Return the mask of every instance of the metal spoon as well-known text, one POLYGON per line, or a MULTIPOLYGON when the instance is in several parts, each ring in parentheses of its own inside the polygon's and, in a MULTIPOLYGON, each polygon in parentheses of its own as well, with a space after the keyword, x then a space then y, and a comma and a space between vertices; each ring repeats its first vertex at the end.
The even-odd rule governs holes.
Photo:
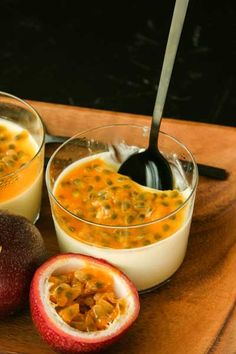
MULTIPOLYGON (((214 179, 221 180, 226 180, 229 174, 225 169, 213 166, 197 163, 199 175, 202 176, 214 179)), ((68 141, 69 137, 61 136, 56 136, 46 133, 45 136, 45 144, 49 144, 49 145, 53 143, 59 144, 64 143, 67 139, 68 141)), ((184 164, 189 164, 189 161, 182 161, 183 167, 184 169, 184 164)), ((47 162, 49 158, 47 156, 46 158, 46 162, 47 162)))
POLYGON ((161 120, 172 71, 177 50, 189 0, 176 0, 175 6, 168 38, 162 69, 154 109, 149 140, 149 146, 145 151, 136 153, 130 156, 119 168, 119 173, 127 175, 140 184, 153 188, 164 190, 173 189, 173 176, 168 162, 158 149, 158 137, 161 120))

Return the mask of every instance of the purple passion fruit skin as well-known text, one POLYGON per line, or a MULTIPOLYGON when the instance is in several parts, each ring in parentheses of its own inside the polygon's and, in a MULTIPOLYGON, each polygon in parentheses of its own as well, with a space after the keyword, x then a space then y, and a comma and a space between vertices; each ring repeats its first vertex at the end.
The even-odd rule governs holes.
POLYGON ((45 261, 47 254, 43 239, 38 229, 25 218, 21 216, 9 214, 5 212, 0 212, 0 319, 12 314, 21 309, 28 304, 29 289, 31 280, 35 271, 42 262, 45 261))
MULTIPOLYGON (((44 341, 54 350, 60 353, 69 354, 74 354, 96 352, 104 349, 119 339, 130 327, 134 323, 138 316, 140 308, 139 296, 136 288, 132 282, 120 271, 104 260, 79 254, 67 253, 69 254, 62 254, 52 257, 39 267, 35 273, 31 283, 30 296, 30 306, 32 318, 36 328, 44 341), (125 291, 125 299, 129 302, 125 316, 117 327, 110 329, 110 325, 105 331, 86 332, 82 332, 69 326, 53 313, 49 299, 48 280, 53 273, 58 273, 62 267, 71 267, 75 269, 79 262, 94 267, 98 266, 103 268, 107 272, 114 277, 119 277, 120 285, 125 291)), ((81 265, 78 269, 82 268, 81 265)))

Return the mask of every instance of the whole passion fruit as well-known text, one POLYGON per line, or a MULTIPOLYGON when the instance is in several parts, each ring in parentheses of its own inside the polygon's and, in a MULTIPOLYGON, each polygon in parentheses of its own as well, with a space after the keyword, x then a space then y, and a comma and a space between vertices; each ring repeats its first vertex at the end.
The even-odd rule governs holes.
POLYGON ((21 216, 13 215, 4 212, 0 212, 0 319, 19 310, 28 303, 29 290, 32 277, 36 269, 46 258, 46 251, 43 239, 38 229, 25 218, 21 216))
POLYGON ((32 280, 30 292, 30 306, 33 321, 39 333, 52 349, 61 353, 86 353, 101 350, 115 341, 131 326, 138 316, 140 305, 137 290, 128 278, 119 270, 103 260, 79 254, 68 253, 55 256, 48 260, 38 268, 32 280))

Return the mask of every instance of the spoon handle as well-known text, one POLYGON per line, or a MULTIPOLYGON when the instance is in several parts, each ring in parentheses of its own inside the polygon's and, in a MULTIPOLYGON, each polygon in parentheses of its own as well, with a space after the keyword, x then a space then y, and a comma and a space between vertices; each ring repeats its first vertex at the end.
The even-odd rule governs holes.
POLYGON ((177 50, 181 34, 186 13, 189 0, 176 0, 171 24, 167 43, 163 62, 160 79, 158 87, 151 126, 150 134, 149 147, 152 151, 156 151, 158 135, 160 125, 167 93, 173 68, 177 50))
POLYGON ((52 143, 64 143, 67 139, 68 141, 69 137, 60 136, 56 136, 46 133, 45 134, 45 144, 52 143))

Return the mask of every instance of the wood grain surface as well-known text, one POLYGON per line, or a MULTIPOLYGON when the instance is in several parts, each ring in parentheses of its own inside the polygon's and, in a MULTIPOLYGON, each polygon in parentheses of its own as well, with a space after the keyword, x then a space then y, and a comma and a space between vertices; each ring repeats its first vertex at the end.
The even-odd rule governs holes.
MULTIPOLYGON (((227 181, 218 181, 201 177, 199 182, 187 253, 183 264, 170 281, 154 292, 141 296, 141 310, 140 315, 136 323, 120 341, 107 349, 104 353, 157 354, 236 354, 236 166, 236 132, 235 128, 169 119, 163 119, 162 130, 175 136, 188 146, 199 163, 210 164, 228 169, 229 175, 227 181)), ((37 102, 30 102, 39 112, 49 132, 58 135, 71 135, 75 133, 92 127, 115 123, 150 124, 150 117, 114 112, 96 110, 37 102)), ((41 340, 33 325, 27 308, 22 312, 0 322, 0 353, 50 354, 54 352, 41 340)), ((50 211, 47 193, 44 185, 41 215, 37 225, 43 236, 50 254, 58 253, 58 248, 50 211)))

